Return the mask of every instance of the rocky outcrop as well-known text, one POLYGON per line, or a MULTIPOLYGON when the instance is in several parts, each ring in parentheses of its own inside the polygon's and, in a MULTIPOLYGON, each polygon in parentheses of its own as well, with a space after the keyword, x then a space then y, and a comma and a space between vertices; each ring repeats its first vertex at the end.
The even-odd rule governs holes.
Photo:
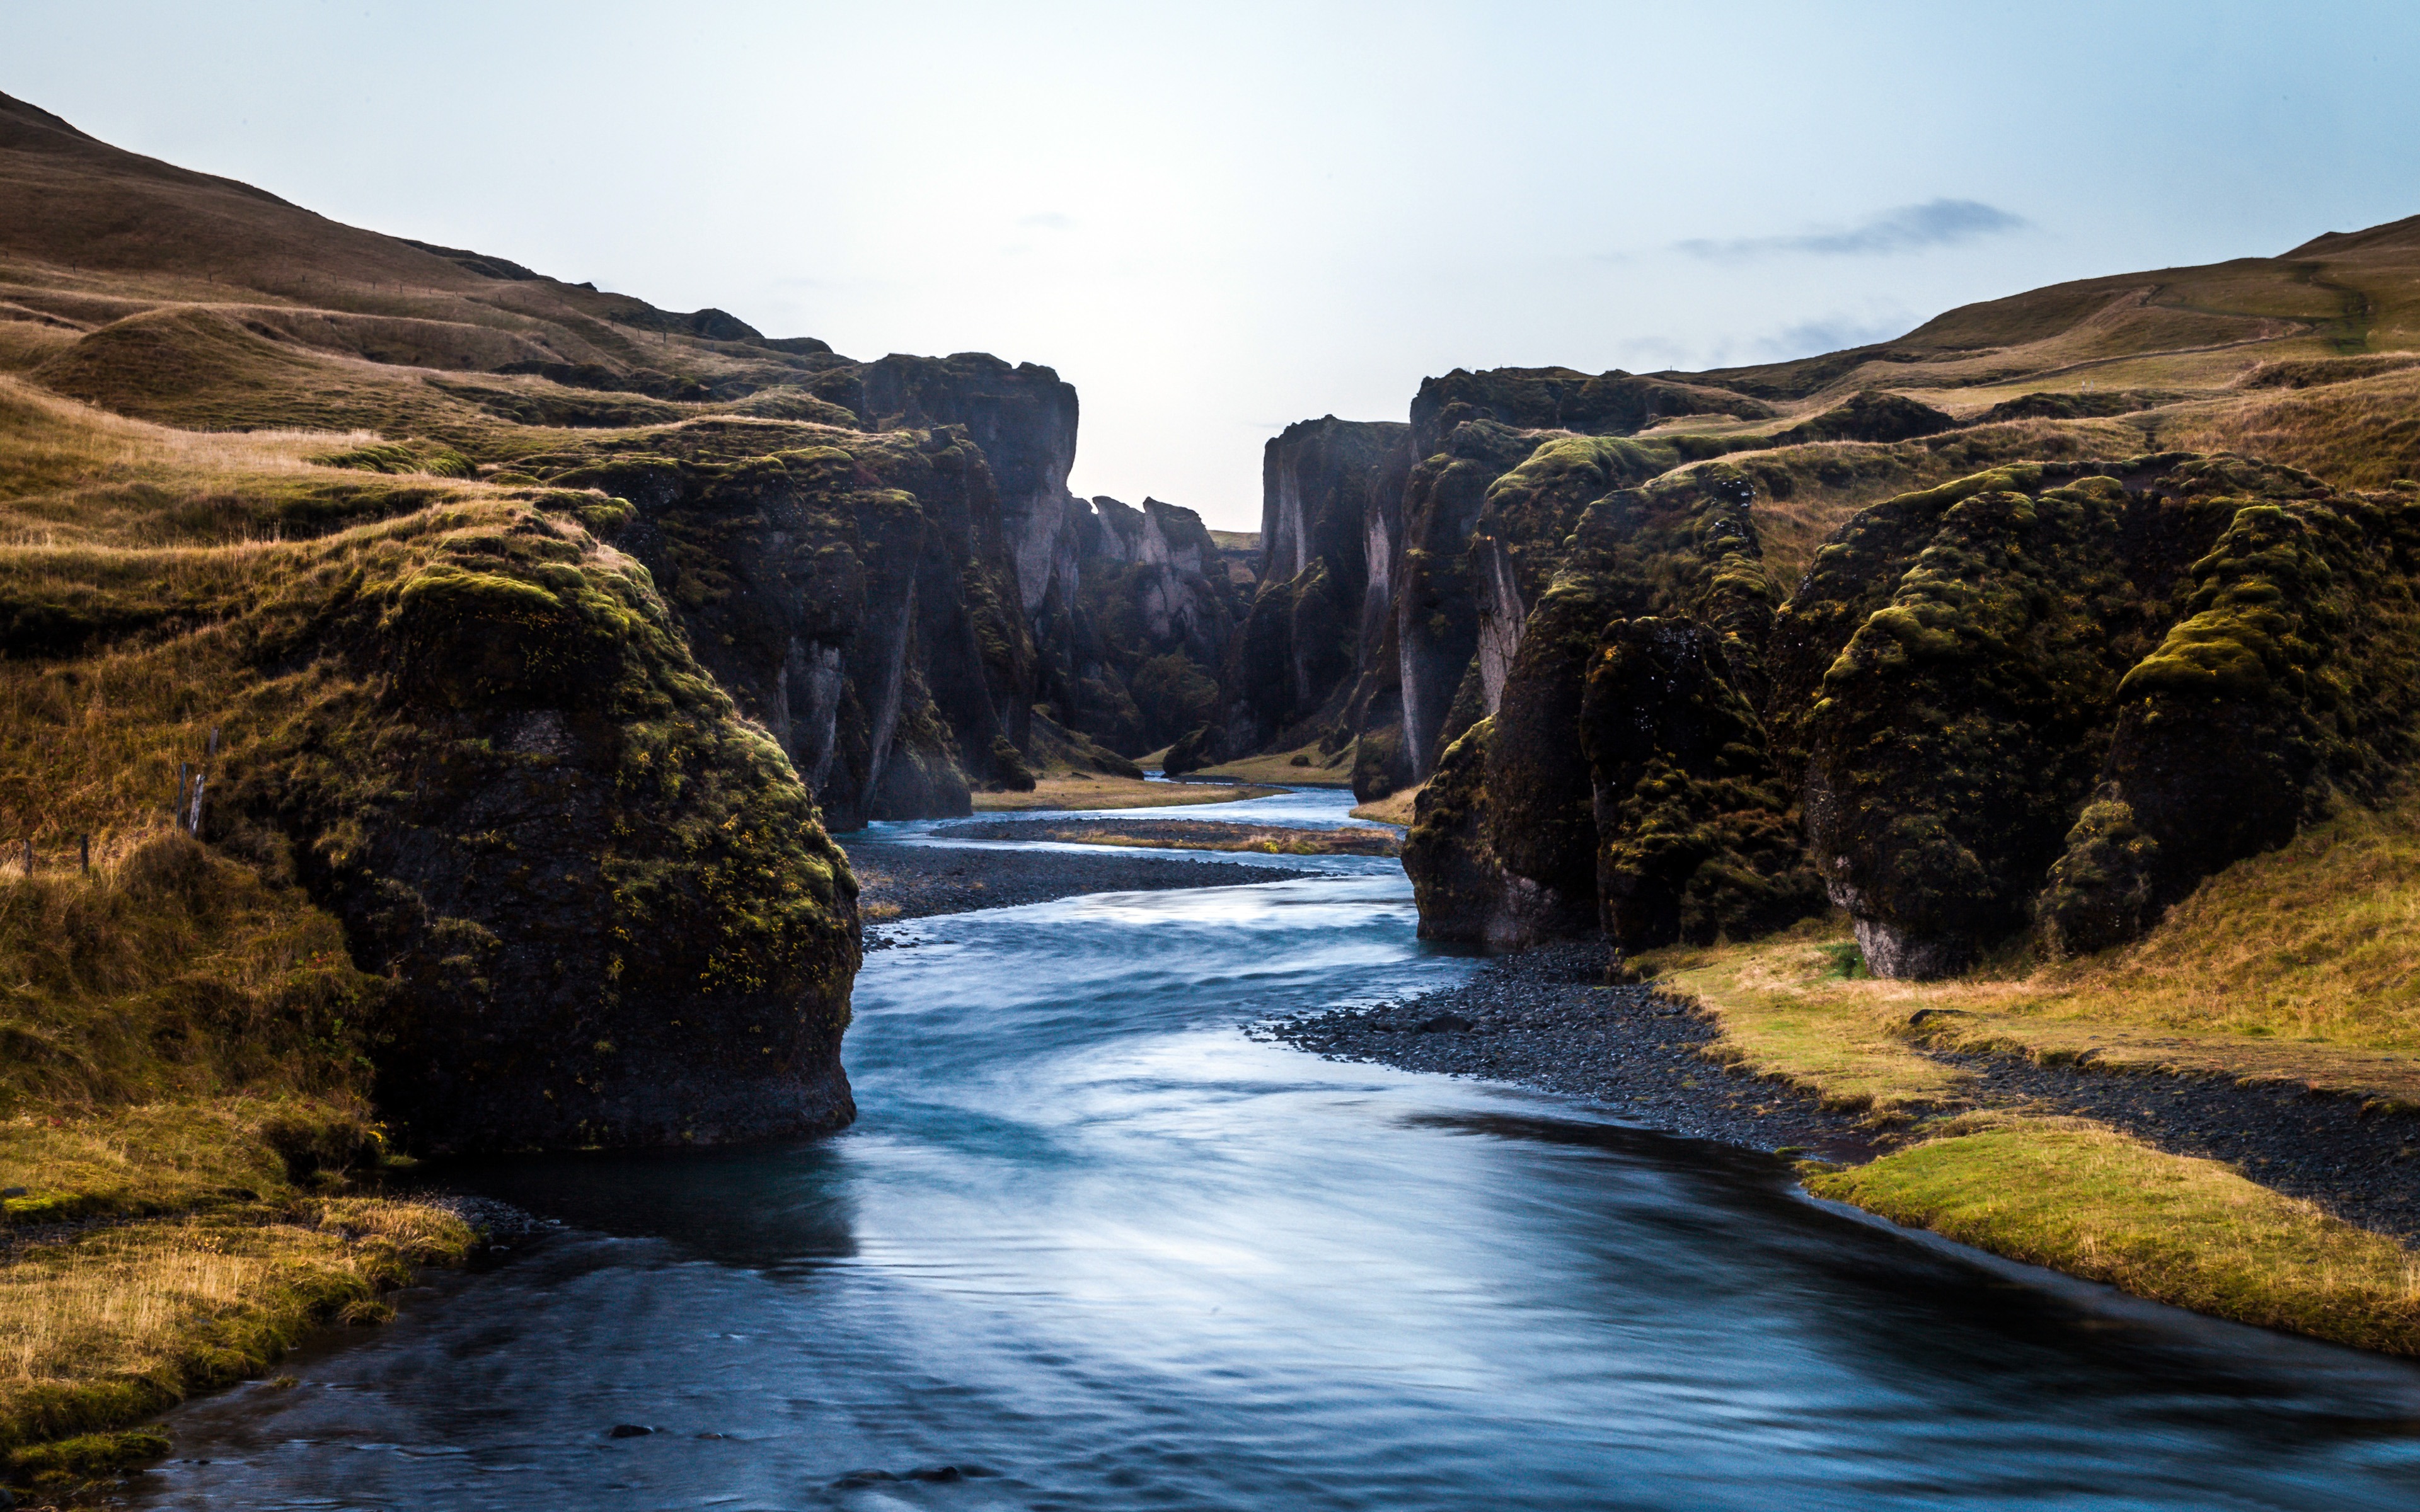
POLYGON ((2045 944, 2055 952, 2089 951, 2133 937, 2205 875, 2235 858, 2281 845, 2335 795, 2375 796, 2412 761, 2420 625, 2412 586, 2420 555, 2420 506, 2409 493, 2365 497, 2327 494, 2302 479, 2205 467, 2181 469, 2169 480, 2187 498, 2196 489, 2250 487, 2211 505, 2238 504, 2211 549, 2190 567, 2191 586, 2159 647, 2131 667, 2117 688, 2117 722, 2091 797, 2069 832, 2036 908, 2045 944))
POLYGON ((857 368, 835 370, 817 378, 814 392, 852 410, 871 428, 882 430, 959 426, 984 456, 996 481, 1002 534, 1016 571, 1023 615, 1032 621, 1052 594, 1074 597, 1081 508, 1065 486, 1076 452, 1079 403, 1075 390, 1046 366, 1009 363, 987 353, 959 353, 944 359, 892 355, 857 368))
POLYGON ((1956 427, 1960 423, 1946 412, 1916 400, 1879 390, 1859 391, 1845 402, 1773 436, 1764 445, 1790 445, 1822 441, 1893 442, 1936 434, 1956 427))
POLYGON ((1496 486, 1487 508, 1500 533, 1479 532, 1511 595, 1551 564, 1553 577, 1526 615, 1497 692, 1487 692, 1484 655, 1472 672, 1494 705, 1480 766, 1484 803, 1461 795, 1435 809, 1424 791, 1405 859, 1432 936, 1521 945, 1605 924, 1629 949, 1706 937, 1761 919, 1796 918, 1822 901, 1792 836, 1794 816, 1747 697, 1763 685, 1756 661, 1772 611, 1743 476, 1714 468, 1652 491, 1622 486, 1657 460, 1632 441, 1590 438, 1551 440, 1496 486))
POLYGON ((987 461, 958 428, 870 434, 767 422, 713 421, 522 459, 558 486, 596 489, 629 501, 635 512, 614 539, 649 567, 708 669, 789 755, 834 825, 969 811, 969 783, 1016 784, 1033 701, 1036 660, 987 461))
MULTIPOLYGON (((1079 422, 1077 393, 1048 367, 1007 363, 985 353, 962 353, 940 359, 894 355, 869 363, 827 367, 811 381, 815 398, 844 407, 875 431, 954 428, 980 455, 991 474, 1001 544, 1014 594, 1004 597, 1032 643, 1032 669, 1023 692, 1062 726, 1125 756, 1147 752, 1216 717, 1218 671, 1238 605, 1217 548, 1194 512, 1151 500, 1139 511, 1114 500, 1080 501, 1067 490, 1079 422)), ((1009 743, 1026 748, 1028 717, 1022 711, 996 720, 1009 743)), ((955 728, 950 700, 937 691, 937 709, 955 728)))
POLYGON ((1105 495, 1093 500, 1079 517, 1076 599, 1063 626, 1047 617, 1042 627, 1047 655, 1064 656, 1055 680, 1062 720, 1114 752, 1135 756, 1165 746, 1214 721, 1218 708, 1218 669, 1233 634, 1238 597, 1218 548, 1195 511, 1147 498, 1140 510, 1105 495))
MULTIPOLYGON (((1862 510, 1824 546, 1786 604, 1762 571, 1752 475, 1723 464, 1696 467, 1591 501, 1554 559, 1553 583, 1528 609, 1497 694, 1484 633, 1464 694, 1483 706, 1424 792, 1406 856, 1428 935, 1509 945, 1600 925, 1626 949, 1765 933, 1832 903, 1850 913, 1869 968, 1887 977, 1948 975, 2031 928, 2054 953, 2095 949, 2133 937, 2212 870, 2284 841, 2337 796, 2373 794, 2410 764, 2420 690, 2420 614, 2410 584, 2420 544, 2420 491, 2350 496, 2284 468, 2173 453, 2116 463, 2018 464, 1862 510)), ((1552 440, 1491 488, 1485 513, 1506 522, 1536 510, 1531 551, 1560 524, 1549 480, 1597 449, 1588 484, 1621 482, 1601 440, 1552 440)), ((1498 579, 1472 591, 1477 607, 1525 590, 1522 555, 1481 524, 1472 552, 1498 579)))
POLYGON ((1264 447, 1260 584, 1221 675, 1225 717, 1221 747, 1235 752, 1304 744, 1342 728, 1342 702, 1373 663, 1386 638, 1408 454, 1408 427, 1399 423, 1344 422, 1332 416, 1291 425, 1264 447))
POLYGON ((578 517, 539 506, 473 502, 364 551, 298 558, 240 613, 193 642, 194 672, 246 691, 224 717, 235 747, 203 837, 297 880, 342 920, 355 963, 386 984, 366 1013, 380 1115, 408 1148, 444 1150, 710 1143, 814 1132, 846 1123, 854 1112, 838 1055, 858 954, 855 885, 790 764, 690 657, 679 623, 632 560, 598 546, 578 517))

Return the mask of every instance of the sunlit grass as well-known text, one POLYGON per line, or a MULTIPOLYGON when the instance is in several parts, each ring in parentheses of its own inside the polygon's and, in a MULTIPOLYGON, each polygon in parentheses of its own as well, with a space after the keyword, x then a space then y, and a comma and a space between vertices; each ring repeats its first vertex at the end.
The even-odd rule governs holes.
POLYGON ((2368 1349, 2420 1354, 2420 1258, 2390 1240, 2331 1218, 2310 1204, 2257 1185, 2220 1162, 2168 1154, 2115 1131, 2082 1120, 1978 1117, 1956 1122, 1938 1136, 1855 1169, 1812 1175, 1809 1190, 2021 1261, 2037 1263, 2172 1304, 2368 1349))

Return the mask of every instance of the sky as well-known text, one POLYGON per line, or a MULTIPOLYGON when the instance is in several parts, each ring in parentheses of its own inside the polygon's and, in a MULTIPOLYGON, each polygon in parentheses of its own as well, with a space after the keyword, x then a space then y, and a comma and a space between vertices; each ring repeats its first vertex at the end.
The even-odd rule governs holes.
POLYGON ((151 4, 0 0, 0 86, 117 146, 256 184, 342 222, 488 253, 673 308, 724 307, 771 335, 817 335, 851 356, 983 350, 1055 368, 1081 395, 1075 490, 1191 505, 1218 529, 1258 528, 1263 442, 1301 418, 1403 419, 1422 378, 1462 367, 1685 368, 1778 360, 1897 335, 1944 309, 2065 279, 2279 253, 2314 236, 2420 213, 2420 6, 2382 4, 151 4))

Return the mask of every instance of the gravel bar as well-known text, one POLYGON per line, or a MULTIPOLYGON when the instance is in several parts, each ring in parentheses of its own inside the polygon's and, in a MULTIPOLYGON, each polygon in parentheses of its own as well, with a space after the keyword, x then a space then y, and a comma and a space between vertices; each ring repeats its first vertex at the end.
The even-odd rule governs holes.
POLYGON ((1502 1081, 1597 1102, 1620 1115, 1668 1132, 1772 1151, 1797 1152, 1839 1161, 1862 1161, 1874 1153, 1870 1136, 1854 1115, 1827 1112, 1807 1094, 1729 1072, 1699 1053, 1717 1033, 1707 1019, 1644 986, 1604 984, 1614 953, 1601 943, 1576 942, 1539 948, 1485 962, 1466 984, 1405 1001, 1277 1019, 1256 1026, 1255 1034, 1334 1059, 1376 1062, 1409 1070, 1502 1081))

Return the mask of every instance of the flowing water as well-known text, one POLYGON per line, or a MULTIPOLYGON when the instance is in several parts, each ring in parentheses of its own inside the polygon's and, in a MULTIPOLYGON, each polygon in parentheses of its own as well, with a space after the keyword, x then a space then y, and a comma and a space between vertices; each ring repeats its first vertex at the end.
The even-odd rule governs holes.
MULTIPOLYGON (((917 922, 919 945, 868 956, 846 1052, 862 1115, 846 1134, 798 1146, 669 1157, 557 1158, 490 1165, 448 1175, 556 1223, 492 1270, 411 1293, 391 1327, 307 1351, 290 1391, 250 1385, 176 1413, 178 1458, 138 1483, 137 1505, 226 1508, 1414 1508, 2379 1507, 2420 1506, 2420 1372, 2399 1364, 2195 1318, 1983 1258, 1806 1201, 1776 1159, 1659 1135, 1568 1103, 1483 1086, 1328 1063, 1245 1036, 1255 1017, 1452 981, 1471 964, 1419 946, 1408 887, 1393 862, 1333 857, 1313 879, 1242 887, 1094 897, 917 922)), ((1345 799, 1294 794, 1218 812, 1334 824, 1345 799)), ((930 843, 917 825, 878 826, 869 843, 930 843)))

